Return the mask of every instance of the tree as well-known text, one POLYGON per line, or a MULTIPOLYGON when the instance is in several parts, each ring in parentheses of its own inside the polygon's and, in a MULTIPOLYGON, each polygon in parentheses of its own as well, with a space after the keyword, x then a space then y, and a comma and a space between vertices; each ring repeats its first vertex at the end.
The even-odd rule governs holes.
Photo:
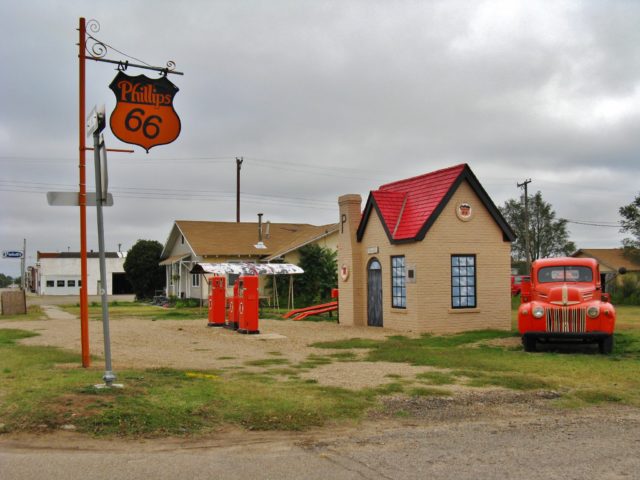
POLYGON ((337 252, 315 244, 310 244, 300 248, 300 260, 299 265, 305 272, 295 281, 296 291, 296 298, 300 300, 303 305, 310 305, 320 303, 327 301, 331 298, 331 289, 337 287, 337 252))
POLYGON ((159 242, 152 240, 138 240, 128 252, 124 265, 124 269, 128 279, 132 286, 137 299, 153 297, 155 291, 164 287, 165 279, 165 275, 164 268, 159 265, 160 257, 163 247, 159 242))
MULTIPOLYGON (((532 261, 541 258, 570 255, 577 250, 575 244, 569 240, 569 233, 567 229, 567 219, 556 219, 556 214, 551 205, 543 200, 541 192, 539 191, 534 195, 529 195, 529 223, 528 228, 530 239, 530 256, 532 261)), ((512 245, 512 256, 515 261, 521 261, 526 259, 526 230, 524 204, 519 200, 512 199, 505 202, 504 206, 499 209, 518 237, 512 245)))
POLYGON ((0 288, 6 288, 12 285, 14 281, 11 277, 4 274, 0 273, 0 288))
POLYGON ((633 257, 640 259, 640 195, 639 193, 634 200, 628 205, 619 208, 619 213, 623 219, 621 222, 621 232, 631 234, 636 238, 626 238, 622 241, 625 248, 625 253, 633 257))

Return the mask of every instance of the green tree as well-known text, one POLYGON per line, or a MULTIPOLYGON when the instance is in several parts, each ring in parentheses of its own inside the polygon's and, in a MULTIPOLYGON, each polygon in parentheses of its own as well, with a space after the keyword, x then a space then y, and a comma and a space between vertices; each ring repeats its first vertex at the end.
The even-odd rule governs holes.
POLYGON ((295 282, 296 290, 296 297, 303 305, 310 305, 330 301, 332 288, 336 288, 337 284, 337 252, 315 244, 311 244, 305 246, 300 249, 300 259, 299 266, 306 272, 298 277, 295 282))
POLYGON ((569 238, 569 233, 567 229, 567 219, 556 219, 556 214, 551 205, 543 200, 541 192, 539 191, 534 195, 530 195, 528 200, 529 210, 529 219, 528 226, 525 223, 525 211, 523 203, 518 199, 507 200, 500 210, 504 217, 514 230, 518 237, 512 245, 512 256, 515 262, 526 260, 526 232, 528 227, 530 246, 530 256, 532 261, 541 258, 564 256, 569 255, 576 251, 576 246, 569 238))
POLYGON ((629 204, 619 208, 619 213, 622 217, 621 226, 621 232, 633 235, 633 238, 625 238, 622 242, 625 248, 625 254, 637 261, 640 261, 640 194, 638 194, 634 200, 629 204))
POLYGON ((13 284, 13 278, 4 274, 0 273, 0 288, 6 288, 13 284))
POLYGON ((138 240, 128 252, 124 265, 124 269, 128 279, 132 286, 137 299, 150 298, 154 295, 155 291, 164 288, 165 276, 164 268, 159 265, 160 257, 163 247, 159 242, 152 240, 138 240))

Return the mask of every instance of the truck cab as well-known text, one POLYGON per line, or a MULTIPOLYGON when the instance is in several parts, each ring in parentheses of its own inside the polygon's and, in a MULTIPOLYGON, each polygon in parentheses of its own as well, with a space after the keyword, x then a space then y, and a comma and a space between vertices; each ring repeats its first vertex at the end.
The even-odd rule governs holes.
POLYGON ((569 342, 576 341, 598 343, 600 353, 609 354, 612 350, 616 315, 608 294, 603 293, 598 263, 592 258, 550 258, 534 261, 531 268, 530 282, 522 283, 521 304, 518 311, 518 327, 525 351, 535 351, 538 342, 569 342))

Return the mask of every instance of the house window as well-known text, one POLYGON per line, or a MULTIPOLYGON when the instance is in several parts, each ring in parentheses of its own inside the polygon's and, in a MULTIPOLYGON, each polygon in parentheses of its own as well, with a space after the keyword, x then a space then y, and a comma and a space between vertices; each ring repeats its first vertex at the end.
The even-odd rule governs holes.
POLYGON ((65 281, 63 280, 57 280, 56 282, 56 286, 59 287, 64 287, 65 285, 65 281))
POLYGON ((476 291, 476 260, 475 255, 451 255, 451 262, 452 308, 475 308, 477 304, 476 291))
POLYGON ((191 282, 192 287, 199 287, 200 285, 200 275, 198 274, 193 274, 191 275, 192 279, 192 284, 191 282))
POLYGON ((67 287, 75 287, 75 280, 68 280, 67 283, 67 287))
POLYGON ((53 280, 47 280, 46 283, 46 287, 53 288, 55 284, 53 280))
POLYGON ((392 287, 392 308, 406 308, 406 279, 405 256, 391 256, 391 263, 392 287))

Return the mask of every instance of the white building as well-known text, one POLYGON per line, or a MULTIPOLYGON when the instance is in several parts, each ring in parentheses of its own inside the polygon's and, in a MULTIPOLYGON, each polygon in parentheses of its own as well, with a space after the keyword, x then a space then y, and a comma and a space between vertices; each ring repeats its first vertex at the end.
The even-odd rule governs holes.
MULTIPOLYGON (((36 292, 41 295, 79 295, 81 283, 81 260, 79 252, 54 253, 38 252, 36 266, 32 273, 35 277, 33 283, 36 288, 36 292)), ((124 264, 126 253, 120 252, 106 252, 107 288, 107 295, 124 294, 129 294, 133 293, 124 271, 124 264)), ((87 252, 87 285, 88 295, 100 295, 100 277, 99 256, 98 252, 87 252)))

